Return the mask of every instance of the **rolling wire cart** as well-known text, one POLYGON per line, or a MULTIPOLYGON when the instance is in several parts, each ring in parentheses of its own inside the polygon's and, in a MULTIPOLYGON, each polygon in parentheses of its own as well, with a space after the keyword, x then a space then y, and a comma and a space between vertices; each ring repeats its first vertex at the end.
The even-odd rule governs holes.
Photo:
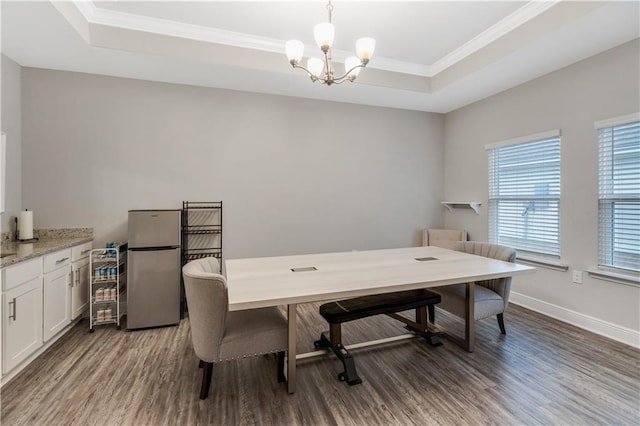
MULTIPOLYGON (((216 257, 222 266, 222 201, 210 202, 197 202, 183 201, 182 214, 182 266, 192 260, 207 257, 216 257)), ((183 282, 181 279, 181 290, 180 317, 183 318, 187 308, 183 282)))
POLYGON ((90 307, 90 313, 89 317, 90 323, 89 332, 94 332, 95 325, 116 324, 118 330, 122 329, 120 322, 122 315, 121 304, 126 293, 126 278, 127 242, 123 243, 109 243, 106 248, 91 249, 89 271, 90 277, 89 281, 90 307))

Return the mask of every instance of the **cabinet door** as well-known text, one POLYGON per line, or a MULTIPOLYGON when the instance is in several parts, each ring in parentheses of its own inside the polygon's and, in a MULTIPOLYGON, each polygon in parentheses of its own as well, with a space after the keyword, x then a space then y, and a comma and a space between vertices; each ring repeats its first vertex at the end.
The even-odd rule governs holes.
POLYGON ((70 265, 64 267, 45 274, 43 282, 43 334, 44 342, 48 340, 60 331, 71 322, 70 317, 70 265))
POLYGON ((88 308, 89 298, 89 259, 85 258, 72 264, 71 302, 70 305, 70 319, 74 320, 80 316, 88 308))
POLYGON ((35 351, 43 345, 42 332, 42 277, 37 277, 20 286, 2 294, 2 350, 2 371, 5 375, 35 351))

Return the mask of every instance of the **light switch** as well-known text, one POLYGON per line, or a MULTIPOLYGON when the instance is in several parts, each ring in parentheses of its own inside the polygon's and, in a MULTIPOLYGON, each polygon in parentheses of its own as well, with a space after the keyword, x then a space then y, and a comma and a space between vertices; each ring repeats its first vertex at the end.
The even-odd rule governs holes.
POLYGON ((583 271, 578 270, 574 270, 573 273, 573 283, 580 284, 584 283, 583 282, 583 271))

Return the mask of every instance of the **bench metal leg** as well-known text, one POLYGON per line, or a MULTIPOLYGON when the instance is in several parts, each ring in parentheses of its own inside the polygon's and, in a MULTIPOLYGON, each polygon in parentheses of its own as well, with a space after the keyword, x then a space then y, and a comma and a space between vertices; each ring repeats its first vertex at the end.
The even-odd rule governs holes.
POLYGON ((330 338, 331 346, 336 346, 334 345, 342 344, 341 324, 330 324, 330 338))
POLYGON ((415 309, 415 321, 412 321, 398 314, 392 313, 385 314, 388 316, 406 324, 405 329, 406 329, 424 338, 430 346, 441 346, 443 342, 439 339, 444 336, 438 332, 433 332, 429 329, 429 325, 427 321, 427 306, 422 306, 415 309))
POLYGON ((414 332, 427 340, 427 343, 432 346, 440 346, 444 343, 440 340, 441 333, 435 333, 430 331, 428 326, 427 317, 427 308, 429 311, 429 319, 434 318, 431 312, 434 308, 433 304, 427 306, 423 306, 416 308, 416 322, 417 324, 408 324, 406 328, 414 332), (414 327, 416 325, 419 327, 414 327))
POLYGON ((443 344, 440 338, 443 337, 442 333, 435 333, 428 330, 422 331, 411 326, 407 325, 405 328, 424 338, 430 346, 434 346, 435 347, 443 345, 443 344))
POLYGON ((351 354, 340 344, 332 349, 336 355, 343 363, 344 371, 338 374, 338 380, 345 381, 351 386, 363 383, 362 382, 357 373, 355 362, 355 360, 351 354))
POLYGON ((416 323, 422 325, 422 324, 426 325, 427 321, 427 314, 426 307, 422 306, 415 309, 416 317, 416 323))
POLYGON ((338 374, 338 379, 341 381, 345 381, 351 386, 361 384, 362 380, 358 376, 354 357, 347 350, 342 344, 341 339, 341 324, 330 324, 330 338, 326 337, 325 333, 321 333, 320 340, 314 342, 314 346, 318 348, 330 348, 332 351, 343 364, 344 371, 338 374))

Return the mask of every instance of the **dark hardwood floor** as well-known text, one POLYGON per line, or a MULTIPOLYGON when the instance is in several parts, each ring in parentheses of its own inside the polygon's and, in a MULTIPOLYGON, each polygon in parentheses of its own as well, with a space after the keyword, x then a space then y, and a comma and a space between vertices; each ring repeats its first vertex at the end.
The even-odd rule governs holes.
MULTIPOLYGON (((446 425, 513 424, 540 425, 640 424, 640 350, 615 342, 511 304, 505 316, 508 336, 501 336, 495 318, 478 322, 476 351, 468 354, 446 338, 442 347, 430 347, 420 338, 354 351, 363 384, 351 387, 336 379, 342 365, 332 356, 299 361, 297 394, 288 395, 284 384, 276 382, 276 357, 264 356, 214 365, 214 381, 208 400, 198 399, 201 373, 191 344, 188 319, 176 327, 127 332, 99 326, 91 335, 84 320, 3 388, 1 394, 1 425, 287 425, 294 424, 317 425, 446 425)), ((401 324, 383 316, 344 324, 344 342, 349 343, 394 335, 401 331, 401 324)), ((328 327, 317 313, 317 304, 299 306, 299 351, 309 351, 320 332, 328 327)), ((462 321, 439 310, 436 321, 462 334, 462 321)))

